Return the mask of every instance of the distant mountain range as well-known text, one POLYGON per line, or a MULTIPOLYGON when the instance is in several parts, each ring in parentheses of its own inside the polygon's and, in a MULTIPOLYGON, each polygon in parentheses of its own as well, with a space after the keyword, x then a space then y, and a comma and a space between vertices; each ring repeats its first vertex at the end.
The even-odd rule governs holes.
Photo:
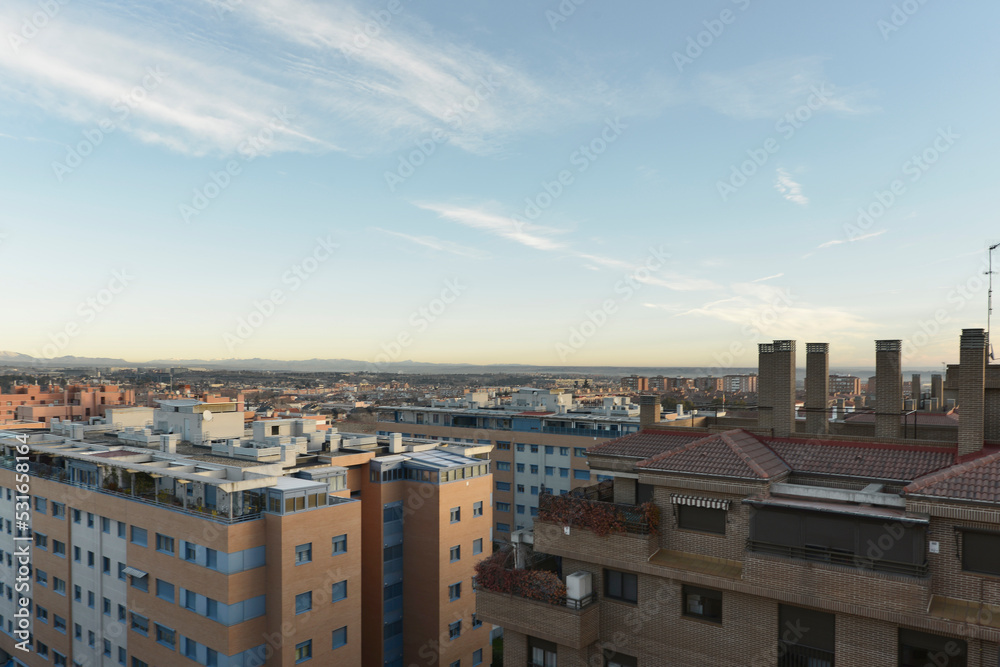
MULTIPOLYGON (((51 369, 68 368, 142 367, 151 368, 200 368, 224 370, 244 370, 310 372, 380 372, 417 374, 534 373, 550 373, 592 375, 628 375, 633 373, 642 375, 687 376, 756 373, 756 367, 713 368, 709 367, 639 367, 617 366, 553 366, 501 363, 493 364, 437 363, 402 360, 376 365, 370 361, 346 359, 277 360, 256 358, 248 359, 161 359, 139 362, 115 358, 64 356, 51 359, 42 359, 16 352, 0 351, 0 367, 51 369)), ((831 369, 832 373, 854 374, 865 380, 874 373, 874 368, 859 367, 831 369)), ((941 369, 905 369, 903 373, 918 372, 925 374, 942 373, 941 369)), ((798 369, 799 380, 804 378, 805 369, 798 369)))

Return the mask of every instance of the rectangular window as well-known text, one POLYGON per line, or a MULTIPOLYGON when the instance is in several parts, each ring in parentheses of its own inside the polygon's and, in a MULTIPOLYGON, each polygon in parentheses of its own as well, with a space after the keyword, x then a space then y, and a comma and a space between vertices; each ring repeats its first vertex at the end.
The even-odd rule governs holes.
MULTIPOLYGON (((605 663, 606 667, 637 667, 638 665, 637 658, 619 653, 616 652, 607 658, 605 663)), ((822 665, 815 663, 801 663, 809 665, 809 667, 822 667, 822 665)))
POLYGON ((568 456, 569 454, 569 447, 559 447, 559 455, 562 456, 568 456))
POLYGON ((312 649, 311 640, 307 640, 296 645, 295 648, 294 656, 296 664, 309 660, 312 656, 312 649))
POLYGON ((450 547, 450 562, 455 562, 461 559, 460 552, 460 545, 456 546, 450 547))
POLYGON ((517 514, 524 514, 525 512, 525 505, 521 504, 517 504, 516 506, 516 510, 517 514))
POLYGON ((967 641, 929 634, 908 629, 900 628, 898 632, 898 643, 899 667, 925 667, 930 664, 939 667, 967 667, 967 641))
POLYGON ((101 516, 101 528, 103 533, 110 534, 111 530, 110 526, 111 522, 109 518, 101 516))
POLYGON ((449 625, 449 640, 453 640, 459 637, 461 633, 461 621, 455 621, 449 625))
POLYGON ((559 468, 559 476, 562 478, 568 478, 569 476, 569 469, 567 468, 559 468))
POLYGON ((295 613, 299 614, 307 612, 312 609, 312 596, 311 591, 296 595, 295 600, 295 613))
POLYGON ((295 551, 295 564, 297 565, 311 562, 312 558, 311 553, 311 543, 296 546, 295 551))
POLYGON ((117 536, 120 538, 125 539, 126 535, 126 523, 119 521, 117 523, 117 536))
POLYGON ((156 549, 158 551, 172 555, 174 554, 174 538, 157 533, 156 536, 156 549))
POLYGON ((455 507, 450 509, 450 519, 451 523, 455 523, 461 521, 461 511, 460 507, 455 507))
POLYGON ((159 579, 156 579, 156 596, 173 604, 175 598, 175 590, 173 584, 159 579))
POLYGON ((131 581, 131 586, 143 592, 148 592, 148 576, 144 576, 140 577, 134 575, 130 577, 131 581))
POLYGON ((721 624, 722 620, 722 592, 708 589, 684 585, 682 589, 682 614, 689 617, 721 624))
POLYGON ((521 463, 517 463, 516 466, 516 471, 519 473, 524 473, 525 471, 525 464, 521 463))
POLYGON ((66 544, 58 540, 53 540, 53 553, 58 556, 60 556, 65 558, 66 554, 66 544))
POLYGON ((45 498, 39 497, 37 495, 34 499, 35 511, 45 515, 47 508, 47 502, 45 498))
POLYGON ((966 571, 994 575, 1000 575, 1000 558, 996 558, 1000 550, 1000 534, 962 530, 962 569, 966 571))
POLYGON ((95 563, 95 553, 92 551, 88 551, 87 563, 88 567, 89 567, 93 568, 95 563))
POLYGON ((64 634, 66 633, 67 627, 66 620, 62 617, 56 614, 53 614, 53 625, 54 629, 64 634))
POLYGON ((483 501, 478 501, 473 503, 473 517, 478 517, 483 516, 483 501))
POLYGON ((509 533, 510 531, 510 525, 506 523, 496 522, 496 529, 498 532, 509 533))
POLYGON ((332 554, 335 555, 346 553, 347 549, 347 533, 332 537, 332 554))
POLYGON ((509 462, 497 461, 496 460, 495 465, 497 471, 510 471, 511 467, 509 462))
POLYGON ((538 445, 533 444, 531 445, 530 446, 530 452, 534 454, 538 454, 539 449, 538 445))
POLYGON ((539 487, 537 486, 532 486, 531 485, 530 490, 531 495, 538 495, 539 493, 539 487))
POLYGON ((498 441, 496 445, 498 450, 510 451, 510 442, 506 442, 498 441))
POLYGON ((104 596, 102 610, 105 615, 110 617, 111 613, 111 602, 109 598, 105 597, 104 596))
POLYGON ((554 476, 555 472, 555 467, 551 466, 546 466, 545 469, 545 475, 548 476, 554 476))
POLYGON ((197 549, 195 545, 189 542, 185 542, 185 550, 184 557, 186 561, 192 562, 197 560, 197 549))
POLYGON ((80 563, 81 559, 82 549, 78 546, 73 546, 73 558, 74 562, 80 563))
POLYGON ((61 579, 57 577, 53 577, 53 590, 57 593, 64 596, 66 595, 66 581, 61 579))
POLYGON ((781 604, 779 608, 778 629, 778 638, 779 644, 778 655, 787 657, 783 659, 790 664, 814 665, 818 667, 829 667, 834 664, 835 638, 835 614, 781 604))
POLYGON ((332 584, 331 597, 331 601, 336 602, 347 598, 347 579, 339 582, 332 584))
POLYGON ((682 529, 724 535, 726 531, 726 511, 721 509, 715 509, 690 505, 678 505, 678 527, 682 529))
POLYGON ((110 576, 110 564, 111 562, 109 557, 102 557, 102 573, 110 576))
POLYGON ((337 649, 347 644, 347 626, 340 627, 342 628, 337 629, 332 632, 332 649, 337 649))
POLYGON ((583 480, 590 481, 590 472, 586 470, 582 470, 574 469, 573 472, 573 478, 579 480, 583 480))
POLYGON ((461 595, 461 589, 462 585, 461 582, 458 582, 449 586, 449 600, 454 601, 460 599, 461 595))
POLYGON ((516 446, 516 451, 519 452, 524 452, 525 450, 525 445, 521 443, 517 443, 516 446))
POLYGON ((148 636, 149 624, 148 618, 137 614, 131 611, 130 616, 130 626, 132 630, 144 636, 148 636))
POLYGON ((81 511, 78 509, 72 509, 72 521, 78 525, 81 521, 81 511))
POLYGON ((478 649, 473 652, 472 663, 473 667, 482 664, 483 660, 482 658, 483 654, 483 649, 478 649))
POLYGON ((555 449, 553 446, 545 446, 545 453, 547 456, 554 455, 555 449))
POLYGON ((499 512, 509 512, 511 508, 510 503, 502 502, 495 502, 495 510, 499 512))
POLYGON ((580 447, 575 447, 574 450, 574 456, 581 457, 585 457, 586 455, 586 448, 580 447))
POLYGON ((65 504, 53 501, 51 504, 51 514, 54 518, 65 519, 65 504))
POLYGON ((604 569, 604 595, 606 598, 624 601, 633 603, 637 603, 637 574, 604 569))
POLYGON ((147 531, 144 529, 133 525, 131 528, 131 543, 140 546, 147 547, 147 531))
POLYGON ((496 490, 501 491, 510 491, 512 485, 508 482, 495 481, 496 490))
POLYGON ((156 641, 174 651, 175 646, 176 634, 174 630, 157 623, 156 626, 156 641))
POLYGON ((530 473, 533 475, 537 475, 539 471, 539 466, 535 464, 531 464, 533 465, 530 465, 530 473))
POLYGON ((483 545, 483 538, 479 538, 473 541, 473 555, 477 555, 482 553, 483 545))

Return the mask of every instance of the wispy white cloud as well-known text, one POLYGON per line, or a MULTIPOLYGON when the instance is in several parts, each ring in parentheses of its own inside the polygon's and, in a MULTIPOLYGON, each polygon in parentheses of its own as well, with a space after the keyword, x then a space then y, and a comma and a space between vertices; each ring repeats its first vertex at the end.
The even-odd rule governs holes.
POLYGON ((790 174, 783 168, 778 168, 774 185, 776 190, 781 194, 784 199, 803 206, 807 206, 809 199, 802 194, 802 186, 792 178, 790 174))
POLYGON ((884 229, 855 237, 850 237, 843 239, 837 239, 825 242, 816 247, 818 248, 824 248, 847 243, 853 243, 866 240, 877 237, 887 232, 889 230, 884 229))
POLYGON ((782 277, 784 276, 784 273, 779 273, 756 279, 750 282, 757 283, 763 282, 782 277))
POLYGON ((375 227, 374 229, 380 233, 403 239, 411 243, 419 246, 460 256, 475 259, 485 259, 489 257, 489 254, 481 250, 462 245, 454 242, 430 236, 415 236, 403 233, 375 227))

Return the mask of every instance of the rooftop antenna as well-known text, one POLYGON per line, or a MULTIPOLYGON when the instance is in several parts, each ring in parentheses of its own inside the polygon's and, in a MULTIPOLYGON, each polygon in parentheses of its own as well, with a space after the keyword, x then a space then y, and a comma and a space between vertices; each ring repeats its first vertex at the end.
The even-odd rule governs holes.
POLYGON ((997 243, 990 246, 988 250, 988 255, 989 267, 987 272, 989 284, 988 291, 988 304, 987 327, 987 339, 989 346, 989 359, 994 359, 992 343, 989 337, 992 311, 992 276, 994 272, 992 270, 992 253, 996 248, 1000 247, 1000 243, 997 243))

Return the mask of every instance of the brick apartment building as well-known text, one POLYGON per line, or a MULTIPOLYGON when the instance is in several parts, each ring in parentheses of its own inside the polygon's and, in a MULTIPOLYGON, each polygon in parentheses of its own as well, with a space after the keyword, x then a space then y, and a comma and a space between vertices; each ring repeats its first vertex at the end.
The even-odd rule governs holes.
MULTIPOLYGON (((761 347, 761 391, 769 412, 761 428, 677 429, 657 422, 655 401, 643 405, 642 432, 599 444, 587 451, 590 467, 614 479, 570 497, 543 496, 532 538, 535 555, 549 554, 548 567, 568 583, 563 591, 536 591, 538 600, 503 589, 480 590, 477 600, 480 618, 505 627, 505 663, 534 666, 760 666, 968 667, 999 664, 1000 628, 1000 443, 984 437, 998 417, 985 408, 986 344, 983 330, 964 330, 955 381, 961 411, 956 442, 923 442, 899 437, 902 381, 898 368, 899 341, 878 341, 879 399, 873 436, 853 438, 827 434, 825 420, 807 420, 817 432, 800 437, 794 433, 795 341, 776 341, 761 347)), ((823 390, 826 344, 807 345, 807 365, 816 381, 806 394, 823 390)))
POLYGON ((134 390, 121 389, 116 385, 69 385, 64 388, 53 385, 44 388, 38 385, 15 385, 11 393, 6 394, 0 393, 0 423, 19 421, 50 422, 53 418, 63 421, 86 421, 92 417, 103 417, 108 406, 135 405, 134 390))
POLYGON ((621 388, 626 391, 639 392, 650 390, 649 378, 644 376, 632 375, 621 378, 621 388))
POLYGON ((855 376, 847 375, 829 375, 829 386, 831 394, 842 394, 857 395, 861 393, 861 379, 855 376))
POLYGON ((175 434, 156 435, 157 445, 123 444, 112 425, 55 424, 52 433, 0 433, 0 584, 0 658, 16 666, 71 665, 130 667, 196 665, 226 667, 283 666, 304 663, 320 665, 475 665, 490 653, 489 630, 474 617, 473 560, 491 537, 489 449, 373 436, 318 432, 309 420, 255 421, 252 436, 194 446, 175 434), (19 593, 14 594, 19 536, 30 537, 30 653, 15 649, 19 593), (15 525, 15 503, 23 500, 31 513, 30 532, 15 525), (27 490, 14 478, 17 463, 28 466, 27 490))

